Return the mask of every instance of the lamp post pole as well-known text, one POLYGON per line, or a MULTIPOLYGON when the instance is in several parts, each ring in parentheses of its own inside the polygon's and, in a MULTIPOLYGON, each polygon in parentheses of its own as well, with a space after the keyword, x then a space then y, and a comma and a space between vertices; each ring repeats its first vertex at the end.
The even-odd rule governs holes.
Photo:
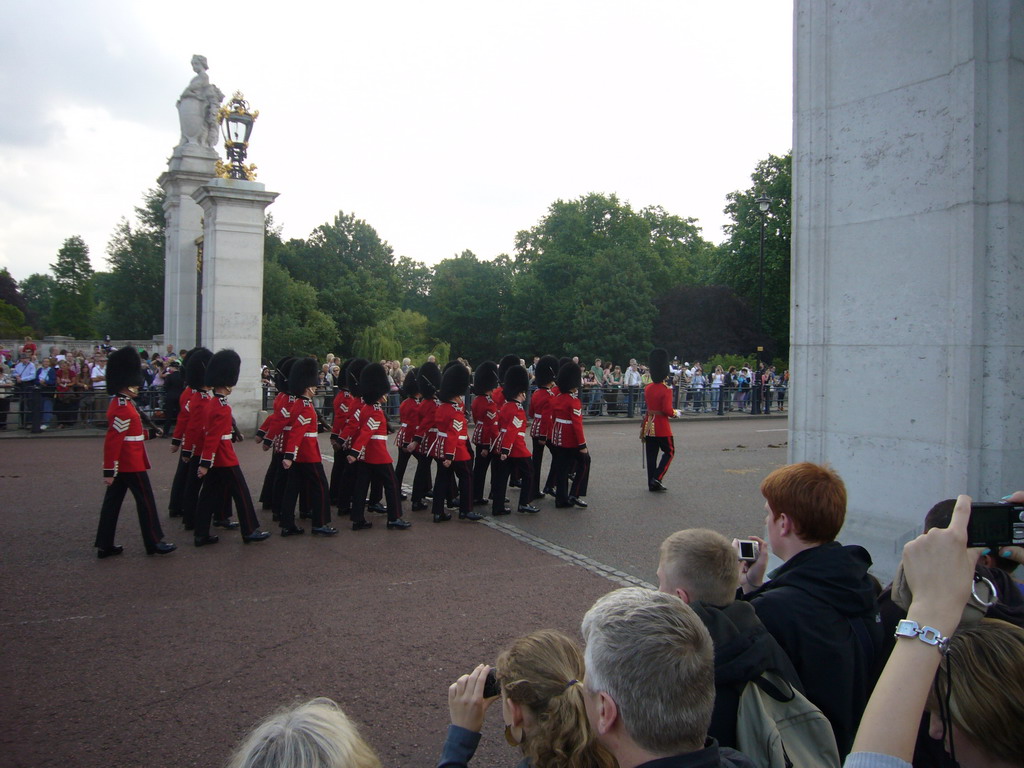
POLYGON ((759 260, 759 294, 757 324, 758 329, 759 347, 763 346, 763 313, 764 291, 764 249, 766 216, 771 206, 771 199, 763 193, 756 200, 760 217, 760 237, 759 260))

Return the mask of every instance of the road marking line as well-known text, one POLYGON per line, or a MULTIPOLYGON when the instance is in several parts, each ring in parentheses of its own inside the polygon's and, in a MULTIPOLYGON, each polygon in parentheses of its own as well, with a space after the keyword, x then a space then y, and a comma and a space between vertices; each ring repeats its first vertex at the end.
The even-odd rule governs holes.
POLYGON ((777 428, 775 429, 759 429, 755 431, 757 432, 764 432, 789 431, 788 428, 777 428))
POLYGON ((645 581, 579 553, 524 531, 511 524, 486 518, 480 522, 544 552, 581 567, 624 587, 639 587, 654 590, 656 586, 645 581))

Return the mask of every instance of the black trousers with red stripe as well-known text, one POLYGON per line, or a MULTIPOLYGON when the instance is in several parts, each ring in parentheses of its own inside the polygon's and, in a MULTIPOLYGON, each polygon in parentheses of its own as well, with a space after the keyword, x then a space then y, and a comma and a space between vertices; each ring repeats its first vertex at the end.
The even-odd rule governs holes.
POLYGON ((556 504, 563 505, 568 504, 570 498, 577 498, 585 496, 587 492, 591 459, 589 453, 582 453, 578 447, 563 447, 553 446, 554 450, 553 468, 555 475, 555 498, 556 504), (570 485, 569 478, 570 474, 575 475, 570 485))
MULTIPOLYGON (((488 469, 492 464, 493 453, 487 445, 474 445, 475 459, 474 457, 473 475, 474 500, 481 500, 485 498, 486 476, 488 469)), ((493 480, 493 468, 492 470, 492 482, 493 480)))
POLYGON ((438 516, 445 514, 445 502, 454 490, 456 478, 458 483, 459 501, 459 512, 461 516, 467 514, 473 510, 473 484, 470 460, 461 460, 452 461, 446 468, 442 460, 437 460, 437 473, 434 486, 432 505, 433 515, 438 516))
POLYGON ((290 468, 279 475, 284 475, 287 480, 279 516, 279 521, 282 528, 289 528, 295 526, 295 507, 301 493, 310 503, 313 524, 316 528, 328 524, 331 520, 329 488, 322 462, 293 462, 290 468))
POLYGON ((648 481, 649 484, 655 480, 662 481, 666 474, 675 454, 674 436, 656 437, 650 436, 646 438, 645 445, 648 481), (657 456, 661 452, 660 462, 657 456))
POLYGON ((532 447, 533 451, 532 456, 533 478, 532 498, 539 498, 541 494, 541 476, 545 446, 552 455, 551 463, 547 477, 544 483, 544 489, 553 488, 555 482, 554 465, 554 448, 548 439, 541 439, 537 437, 532 437, 532 447))
POLYGON ((492 459, 492 483, 491 487, 492 509, 492 514, 499 514, 503 508, 509 479, 514 469, 518 469, 521 482, 518 506, 526 506, 533 500, 532 481, 533 477, 532 470, 533 466, 531 457, 508 457, 502 460, 500 452, 492 459))
POLYGON ((231 516, 229 508, 232 500, 237 512, 241 534, 246 537, 259 529, 259 523, 244 475, 238 465, 222 467, 214 466, 207 471, 197 505, 195 524, 195 537, 209 536, 211 520, 220 513, 219 519, 226 519, 231 516))
POLYGON ((129 490, 135 499, 143 541, 147 548, 151 548, 164 538, 149 477, 146 471, 140 472, 120 472, 115 476, 111 485, 107 486, 100 514, 100 518, 94 546, 103 549, 108 549, 114 545, 114 540, 120 509, 126 494, 129 490))
POLYGON ((354 466, 355 478, 353 490, 350 517, 352 522, 365 522, 365 510, 367 491, 371 485, 382 488, 382 494, 387 510, 387 517, 389 521, 398 520, 402 515, 401 504, 399 494, 399 487, 393 466, 389 463, 375 464, 369 464, 363 461, 355 461, 354 466))

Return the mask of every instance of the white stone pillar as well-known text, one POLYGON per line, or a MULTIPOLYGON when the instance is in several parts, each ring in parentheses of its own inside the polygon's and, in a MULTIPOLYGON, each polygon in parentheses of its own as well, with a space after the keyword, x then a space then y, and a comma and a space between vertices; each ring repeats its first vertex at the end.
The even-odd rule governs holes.
POLYGON ((241 371, 239 381, 230 398, 237 424, 246 432, 255 430, 257 414, 262 407, 260 377, 261 365, 263 275, 265 209, 279 193, 267 192, 263 183, 217 178, 198 188, 192 196, 204 212, 203 296, 201 318, 202 345, 215 352, 224 348, 234 349, 241 356, 241 371))
POLYGON ((1019 3, 964 0, 795 0, 795 126, 791 368, 793 372, 790 459, 832 463, 848 483, 849 507, 843 541, 865 543, 883 574, 892 574, 904 540, 917 530, 932 503, 966 491, 979 500, 994 500, 1024 485, 1024 63, 1024 18, 1019 3))
POLYGON ((165 194, 164 210, 166 224, 165 247, 164 342, 173 344, 175 350, 193 348, 197 342, 196 326, 197 286, 196 240, 203 235, 202 210, 192 198, 194 191, 201 185, 209 182, 215 175, 215 166, 218 156, 214 149, 196 144, 187 144, 175 147, 167 170, 158 180, 165 194))

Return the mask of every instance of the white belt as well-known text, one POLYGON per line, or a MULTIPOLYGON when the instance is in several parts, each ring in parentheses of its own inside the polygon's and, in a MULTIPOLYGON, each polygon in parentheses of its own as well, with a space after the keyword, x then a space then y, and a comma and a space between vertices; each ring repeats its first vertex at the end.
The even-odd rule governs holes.
POLYGON ((556 418, 555 421, 556 423, 565 424, 572 424, 571 420, 562 419, 560 418, 556 418))
POLYGON ((460 434, 458 437, 459 440, 467 440, 469 436, 460 434))
POLYGON ((404 428, 408 426, 407 423, 402 422, 400 425, 403 429, 404 428))
POLYGON ((230 434, 225 434, 227 435, 222 435, 220 439, 223 440, 232 440, 234 435, 230 434))
POLYGON ((310 437, 315 438, 317 437, 318 433, 314 432, 308 432, 303 434, 303 437, 306 438, 310 437))
POLYGON ((387 440, 387 435, 371 435, 370 439, 375 440, 387 440))
POLYGON ((128 442, 141 441, 145 441, 145 435, 132 435, 124 437, 124 441, 128 442))
POLYGON ((292 426, 286 426, 282 428, 284 431, 288 431, 292 429, 292 426))
POLYGON ((443 438, 447 438, 447 433, 437 432, 436 431, 436 436, 439 437, 443 438))

